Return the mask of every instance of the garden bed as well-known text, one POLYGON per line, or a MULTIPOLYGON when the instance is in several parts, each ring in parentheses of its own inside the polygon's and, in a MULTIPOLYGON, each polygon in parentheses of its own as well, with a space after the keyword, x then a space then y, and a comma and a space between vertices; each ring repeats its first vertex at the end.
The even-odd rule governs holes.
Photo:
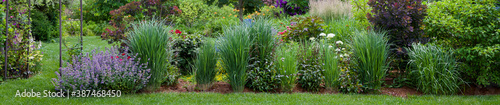
MULTIPOLYGON (((230 84, 226 82, 215 82, 212 87, 205 91, 195 90, 195 84, 188 81, 182 79, 178 79, 178 84, 172 86, 168 86, 164 85, 157 90, 153 92, 143 91, 140 93, 159 93, 163 92, 170 93, 172 92, 177 93, 198 92, 219 93, 224 94, 233 93, 230 84)), ((411 95, 415 95, 420 96, 424 94, 416 89, 406 86, 398 88, 382 88, 378 94, 388 95, 398 97, 406 98, 411 95)), ((481 88, 475 86, 471 86, 464 89, 465 90, 457 95, 473 96, 471 95, 496 95, 500 94, 500 88, 496 86, 492 86, 481 88)), ((301 89, 300 84, 294 88, 292 93, 302 93, 325 94, 339 94, 339 91, 332 91, 322 88, 317 92, 309 92, 302 88, 301 89)), ((246 87, 242 93, 262 93, 264 92, 255 91, 246 87)), ((279 94, 283 92, 268 92, 266 93, 279 94)))

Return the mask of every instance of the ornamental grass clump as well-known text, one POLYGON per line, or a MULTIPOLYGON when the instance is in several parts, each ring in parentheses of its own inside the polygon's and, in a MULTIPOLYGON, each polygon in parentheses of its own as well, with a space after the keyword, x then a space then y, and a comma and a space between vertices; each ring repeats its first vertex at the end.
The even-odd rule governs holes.
POLYGON ((262 18, 258 18, 253 22, 251 23, 250 32, 250 38, 255 40, 252 46, 251 58, 249 68, 248 77, 248 81, 246 86, 256 91, 274 91, 279 88, 279 80, 276 76, 277 74, 273 68, 273 63, 272 59, 274 50, 275 50, 277 39, 278 39, 275 32, 273 32, 273 28, 269 21, 262 18))
POLYGON ((172 36, 167 32, 171 29, 165 29, 164 21, 159 21, 152 19, 153 20, 142 21, 138 23, 132 24, 133 31, 129 32, 127 39, 128 40, 124 42, 130 47, 130 52, 139 54, 137 56, 141 58, 140 62, 142 63, 149 62, 147 67, 151 69, 151 76, 150 81, 148 84, 148 90, 154 90, 159 87, 164 80, 164 78, 169 76, 174 71, 168 71, 169 61, 171 61, 172 54, 171 45, 172 40, 168 39, 172 36))
POLYGON ((250 50, 253 44, 253 39, 250 38, 249 27, 245 25, 235 25, 237 26, 228 27, 224 29, 224 35, 220 38, 220 42, 218 46, 220 53, 221 59, 224 65, 223 67, 226 72, 228 76, 229 82, 234 92, 242 92, 246 83, 247 75, 247 67, 249 63, 250 57, 250 50))
POLYGON ((56 90, 70 91, 79 90, 120 90, 124 93, 134 93, 146 86, 150 78, 150 69, 147 68, 147 63, 143 63, 137 62, 142 59, 136 57, 136 55, 129 55, 125 53, 121 53, 115 48, 111 48, 97 53, 96 49, 89 53, 81 54, 77 56, 73 56, 73 61, 71 64, 67 62, 67 66, 60 68, 61 72, 56 72, 57 78, 53 78, 53 82, 55 86, 56 90))
POLYGON ((453 94, 460 90, 460 85, 465 83, 460 77, 460 74, 457 69, 458 64, 455 59, 453 55, 452 51, 442 49, 434 45, 413 44, 411 49, 409 49, 409 59, 410 57, 409 65, 411 70, 410 75, 411 79, 416 86, 418 90, 428 94, 453 94))
POLYGON ((201 46, 200 50, 194 65, 196 69, 195 79, 197 84, 196 87, 201 90, 205 90, 211 87, 211 86, 214 81, 218 71, 216 69, 217 59, 218 59, 215 46, 215 41, 207 38, 205 43, 201 46))
POLYGON ((379 32, 371 30, 367 31, 355 32, 358 34, 353 37, 351 44, 351 48, 354 50, 355 65, 357 65, 358 73, 362 83, 366 88, 371 89, 380 89, 383 82, 382 78, 383 79, 386 73, 387 69, 387 60, 389 51, 389 47, 387 38, 385 37, 386 33, 384 32, 379 32))
POLYGON ((276 64, 275 65, 277 71, 279 75, 278 76, 281 80, 280 85, 282 91, 285 92, 292 92, 292 90, 295 86, 297 77, 298 69, 298 64, 299 64, 297 56, 298 52, 298 45, 292 43, 290 44, 282 45, 281 47, 277 48, 277 50, 275 54, 276 58, 275 59, 276 64))
POLYGON ((324 77, 325 87, 328 89, 335 89, 337 88, 339 84, 337 83, 339 79, 340 73, 341 71, 339 67, 339 57, 337 57, 337 54, 335 50, 334 51, 335 47, 329 45, 326 41, 322 41, 320 47, 320 54, 322 57, 321 61, 323 65, 322 64, 322 69, 323 69, 322 73, 324 77))

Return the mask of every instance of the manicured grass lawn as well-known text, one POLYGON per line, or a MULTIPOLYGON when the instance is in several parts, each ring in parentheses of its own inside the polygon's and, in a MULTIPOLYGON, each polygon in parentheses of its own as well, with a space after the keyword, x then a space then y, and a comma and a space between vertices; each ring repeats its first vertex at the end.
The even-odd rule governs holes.
MULTIPOLYGON (((386 95, 371 95, 349 94, 315 94, 305 93, 283 94, 251 93, 220 94, 218 93, 163 93, 141 94, 123 95, 119 98, 33 98, 28 98, 14 97, 17 90, 24 91, 25 88, 37 92, 42 92, 45 90, 54 90, 53 84, 51 83, 52 79, 56 77, 55 73, 58 69, 59 55, 59 47, 58 43, 43 43, 42 51, 44 52, 43 65, 41 72, 28 79, 14 80, 10 80, 0 84, 0 104, 80 104, 155 104, 159 103, 164 104, 223 104, 425 104, 475 104, 498 105, 500 104, 500 95, 486 96, 436 96, 432 95, 418 96, 410 96, 406 98, 395 97, 386 95)), ((96 47, 101 47, 101 51, 106 47, 110 47, 107 42, 103 41, 97 36, 93 36, 91 37, 84 37, 84 52, 88 52, 92 50, 96 47)), ((77 37, 73 37, 68 40, 75 44, 78 40, 77 37)), ((63 59, 68 59, 68 55, 64 52, 63 59)))

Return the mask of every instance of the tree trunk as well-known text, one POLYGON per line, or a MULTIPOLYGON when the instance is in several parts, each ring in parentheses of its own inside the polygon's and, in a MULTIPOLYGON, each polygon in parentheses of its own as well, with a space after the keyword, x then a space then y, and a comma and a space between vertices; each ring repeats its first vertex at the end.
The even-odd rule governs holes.
POLYGON ((241 22, 243 22, 243 17, 242 19, 243 15, 243 11, 242 7, 243 9, 244 0, 237 0, 239 1, 238 4, 239 4, 238 8, 239 12, 239 16, 238 16, 241 22))

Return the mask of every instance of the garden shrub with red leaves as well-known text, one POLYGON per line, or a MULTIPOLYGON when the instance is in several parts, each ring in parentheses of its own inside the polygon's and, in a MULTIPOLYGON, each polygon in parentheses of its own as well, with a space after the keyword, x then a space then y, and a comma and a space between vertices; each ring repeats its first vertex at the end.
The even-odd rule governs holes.
POLYGON ((367 18, 373 25, 375 29, 388 31, 389 38, 390 38, 389 42, 395 45, 390 48, 397 49, 392 51, 395 55, 395 64, 400 63, 399 66, 401 68, 405 68, 406 64, 404 61, 408 58, 406 52, 405 48, 410 47, 412 43, 417 42, 421 42, 425 43, 427 38, 423 38, 423 30, 421 27, 423 23, 423 20, 427 14, 426 12, 427 6, 422 4, 422 0, 369 0, 368 4, 373 8, 371 14, 367 14, 367 18))

